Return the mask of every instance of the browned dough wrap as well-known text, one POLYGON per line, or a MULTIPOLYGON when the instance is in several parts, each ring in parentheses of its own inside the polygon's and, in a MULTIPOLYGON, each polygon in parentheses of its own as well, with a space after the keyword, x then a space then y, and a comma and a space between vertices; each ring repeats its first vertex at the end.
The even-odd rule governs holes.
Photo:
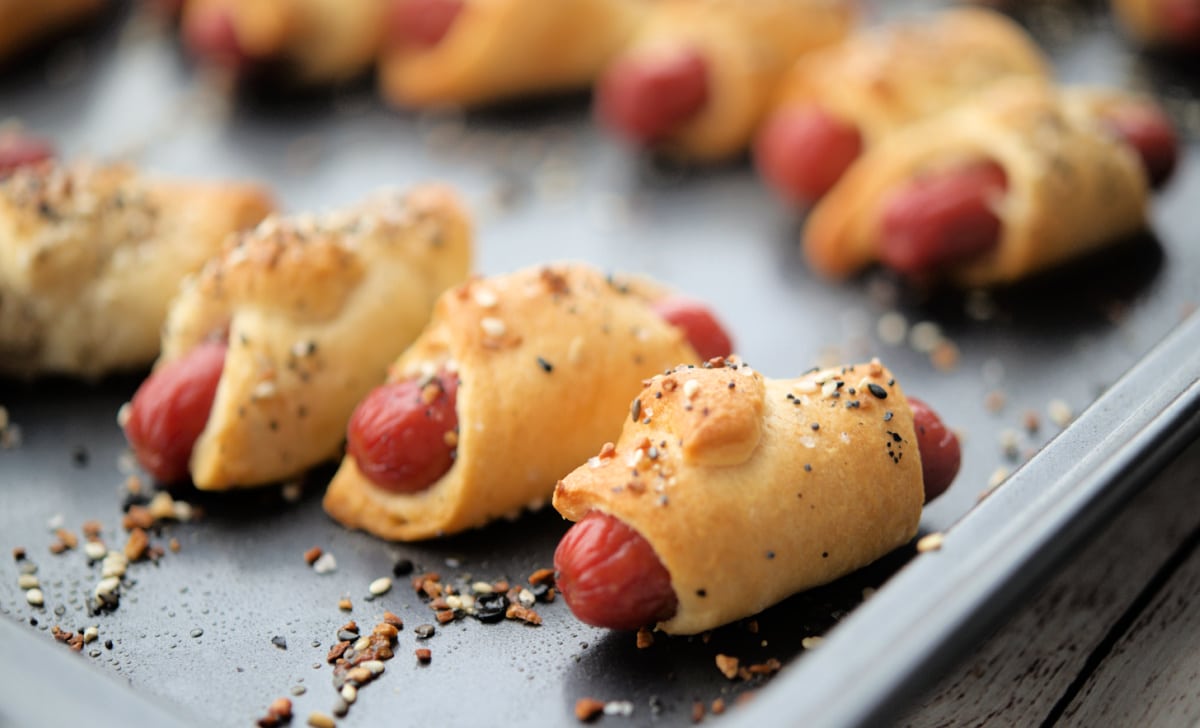
POLYGON ((699 361, 682 330, 659 318, 650 305, 666 291, 644 279, 612 279, 583 264, 555 264, 473 281, 445 293, 436 306, 432 322, 392 368, 389 381, 401 381, 447 369, 458 373, 457 410, 459 426, 456 458, 450 470, 424 492, 397 495, 369 483, 348 454, 327 492, 324 503, 327 512, 342 524, 394 540, 418 540, 454 533, 545 503, 556 481, 603 443, 617 436, 630 399, 646 377, 681 362, 699 361))
POLYGON ((559 481, 552 503, 569 520, 578 521, 593 510, 614 516, 644 536, 669 574, 679 604, 675 615, 657 626, 671 634, 695 634, 758 612, 796 592, 828 582, 870 563, 911 539, 917 532, 924 496, 920 456, 910 407, 890 372, 877 362, 816 372, 791 380, 771 380, 742 363, 730 361, 727 366, 677 369, 649 380, 633 404, 634 411, 653 412, 648 421, 627 418, 615 450, 608 447, 559 481), (871 394, 869 384, 876 385, 886 398, 871 394))

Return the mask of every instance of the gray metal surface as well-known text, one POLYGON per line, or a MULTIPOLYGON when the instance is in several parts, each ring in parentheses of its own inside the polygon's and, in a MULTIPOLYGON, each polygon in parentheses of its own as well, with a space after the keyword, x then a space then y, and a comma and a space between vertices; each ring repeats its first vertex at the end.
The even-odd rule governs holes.
MULTIPOLYGON (((906 290, 881 273, 834 285, 807 272, 799 254, 797 217, 767 195, 744 164, 709 170, 680 169, 642 159, 596 132, 582 98, 458 117, 401 114, 381 107, 367 83, 301 97, 247 92, 227 100, 181 59, 172 37, 126 15, 0 76, 0 113, 58 140, 68 155, 129 156, 158 173, 209 177, 250 177, 268 181, 289 210, 321 209, 349 202, 377 187, 439 178, 464 190, 478 216, 478 269, 491 274, 546 260, 571 258, 654 275, 714 304, 747 360, 771 376, 793 376, 820 360, 882 357, 904 382, 965 434, 963 471, 950 492, 926 510, 923 528, 943 531, 970 513, 998 467, 1013 468, 1058 432, 1045 410, 1057 398, 1079 412, 1173 329, 1200 294, 1200 143, 1197 72, 1129 54, 1099 12, 1079 10, 1033 20, 1067 79, 1151 85, 1190 129, 1188 160, 1153 206, 1157 241, 1139 240, 1100 258, 987 299, 906 290), (960 353, 956 368, 944 372, 909 343, 886 343, 876 330, 880 318, 892 312, 938 324, 960 353), (1016 432, 1018 459, 1006 457, 1000 441, 1004 430, 1016 432), (1007 401, 997 413, 985 406, 985 394, 1003 390, 1007 401), (1021 430, 1025 410, 1041 413, 1038 433, 1021 430)), ((798 674, 852 662, 868 628, 850 623, 819 651, 805 654, 802 638, 822 632, 856 607, 865 586, 879 586, 910 554, 906 550, 836 585, 791 599, 759 617, 757 634, 744 623, 716 631, 709 640, 659 638, 649 650, 636 650, 631 634, 608 634, 576 623, 561 602, 541 606, 543 627, 464 621, 438 628, 430 666, 415 664, 413 626, 434 620, 403 580, 377 602, 365 602, 367 585, 403 556, 448 578, 520 579, 549 562, 564 523, 549 511, 442 542, 395 546, 337 527, 319 509, 322 473, 313 475, 299 502, 286 503, 276 488, 228 497, 180 496, 205 505, 202 522, 169 527, 156 542, 178 537, 181 551, 129 570, 133 583, 116 613, 88 616, 82 605, 99 576, 78 551, 52 557, 47 521, 58 514, 73 531, 87 518, 104 522, 106 541, 119 545, 123 442, 114 414, 139 383, 131 376, 91 386, 67 382, 0 382, 0 401, 24 433, 21 446, 0 452, 0 615, 57 651, 48 627, 98 625, 102 636, 79 659, 128 683, 128 702, 148 695, 200 724, 249 725, 276 696, 291 696, 300 718, 335 702, 324 654, 347 617, 370 625, 385 607, 405 618, 396 657, 382 678, 365 690, 343 724, 509 721, 569 725, 579 697, 631 702, 634 714, 604 722, 689 724, 694 701, 728 700, 761 683, 728 683, 714 667, 720 651, 753 663, 773 656, 790 665, 761 696, 762 709, 731 709, 732 720, 789 715, 798 674), (47 607, 27 605, 7 550, 20 544, 38 564, 47 607), (301 558, 314 545, 337 556, 337 571, 317 576, 301 558), (355 602, 351 616, 336 608, 343 594, 355 602)), ((1042 453, 1061 462, 1079 459, 1121 423, 1107 410, 1042 453)), ((1055 481, 1026 485, 992 507, 1018 513, 1041 506, 1030 491, 1055 481)), ((78 686, 47 662, 44 682, 48 696, 78 686)), ((111 697, 112 686, 103 680, 74 694, 111 697)), ((896 689, 907 676, 888 671, 874 685, 896 689)), ((0 684, 5 700, 37 699, 0 684)), ((1085 502, 1105 492, 1106 480, 1086 492, 1085 502)), ((6 667, 26 660, 5 650, 6 667)), ((920 591, 907 571, 902 589, 920 591)), ((1135 441, 1149 452, 1159 440, 1135 441)))

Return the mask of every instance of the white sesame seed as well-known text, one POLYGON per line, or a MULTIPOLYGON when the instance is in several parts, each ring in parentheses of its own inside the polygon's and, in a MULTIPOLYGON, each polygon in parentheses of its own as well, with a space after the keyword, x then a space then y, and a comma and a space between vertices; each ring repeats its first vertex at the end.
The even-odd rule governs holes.
POLYGON ((357 652, 362 652, 370 647, 370 638, 366 636, 362 636, 356 640, 352 647, 357 652))
POLYGON ((838 391, 838 380, 828 380, 822 385, 821 392, 824 397, 830 397, 838 391))
POLYGON ((936 323, 929 321, 922 321, 913 325, 909 333, 909 343, 914 350, 921 353, 930 353, 943 339, 940 328, 936 323))
POLYGON ((153 518, 158 521, 171 519, 175 516, 174 505, 174 501, 171 495, 165 491, 160 491, 156 493, 147 506, 148 511, 153 518))
POLYGON ((879 338, 883 343, 895 346, 902 344, 907 334, 908 328, 908 321, 901 313, 890 311, 881 316, 877 323, 876 331, 879 338))
POLYGON ((356 701, 358 692, 357 688, 350 684, 344 684, 340 692, 341 697, 349 704, 353 704, 356 701))
POLYGON ((114 594, 120 589, 120 582, 118 578, 114 577, 107 577, 100 581, 95 588, 95 596, 100 597, 114 594))
POLYGON ((44 606, 44 596, 42 592, 39 588, 33 588, 26 591, 26 599, 29 604, 36 607, 44 606))
POLYGON ((687 380, 683 386, 683 394, 689 399, 695 398, 699 392, 700 386, 699 382, 695 380, 687 380))
POLYGON ((1047 406, 1047 413, 1052 421, 1061 428, 1065 428, 1070 423, 1074 416, 1069 404, 1061 399, 1052 399, 1047 406))
POLYGON ((480 320, 481 327, 486 335, 495 338, 502 337, 506 331, 506 327, 503 321, 494 317, 486 317, 480 320))
POLYGON ((95 641, 99 635, 99 629, 95 626, 89 626, 84 631, 83 636, 83 640, 85 644, 95 641))
POLYGON ((98 541, 89 541, 84 546, 84 552, 89 561, 97 561, 105 558, 107 551, 106 545, 98 541))
POLYGON ((337 567, 337 563, 335 557, 330 552, 324 552, 313 564, 313 570, 319 574, 326 574, 334 571, 337 567))
POLYGON ((604 715, 613 716, 619 716, 626 717, 632 715, 634 708, 633 704, 629 701, 612 701, 605 704, 603 711, 604 715))
POLYGON ((518 600, 524 607, 532 607, 536 601, 536 599, 532 592, 526 588, 522 588, 518 594, 518 600))
POLYGON ((125 402, 120 407, 117 414, 117 423, 123 430, 131 417, 131 402, 125 402))
POLYGON ((472 591, 478 594, 488 594, 493 593, 494 589, 490 583, 480 581, 472 584, 472 591))
POLYGON ((462 594, 459 598, 463 610, 470 611, 474 609, 476 600, 474 596, 469 594, 462 594))
POLYGON ((392 580, 387 577, 382 577, 371 582, 368 588, 369 592, 373 595, 378 596, 385 594, 392 588, 392 580))
POLYGON ((101 576, 106 579, 111 578, 118 579, 126 573, 128 561, 122 552, 118 551, 110 551, 105 557, 102 566, 101 576))
POLYGON ((332 717, 320 712, 313 712, 308 716, 307 723, 313 728, 335 728, 336 724, 332 717))
POLYGON ((383 662, 379 660, 370 660, 362 663, 360 666, 365 668, 373 675, 377 676, 385 671, 385 666, 383 662))
POLYGON ((446 597, 446 602, 448 606, 452 609, 462 609, 462 603, 461 598, 457 595, 451 595, 446 597))
POLYGON ((27 590, 37 588, 40 586, 39 578, 32 574, 21 574, 18 579, 18 585, 20 589, 27 590))
POLYGON ((1010 470, 1005 467, 998 467, 991 475, 988 481, 988 488, 991 489, 996 487, 1005 481, 1010 476, 1010 470))
POLYGON ((64 515, 60 514, 56 514, 47 520, 47 529, 51 531, 55 531, 63 527, 65 523, 64 515))
POLYGON ((303 493, 302 483, 296 481, 292 481, 284 484, 281 488, 281 495, 284 501, 291 504, 298 503, 303 493))
POLYGON ((273 380, 264 380, 256 385, 252 392, 252 399, 265 399, 273 397, 278 392, 276 384, 273 380))
POLYGON ((935 532, 926 535, 917 541, 916 548, 919 553, 940 550, 944 541, 944 535, 939 532, 935 532))
POLYGON ((823 641, 823 637, 817 636, 810 636, 802 639, 801 643, 803 649, 809 650, 814 649, 819 646, 823 641))
POLYGON ((480 287, 477 287, 474 292, 473 297, 476 303, 483 308, 488 309, 495 307, 498 303, 498 299, 495 293, 488 289, 480 287))
POLYGON ((176 500, 173 507, 175 520, 182 522, 188 522, 192 520, 193 514, 192 506, 188 502, 176 500))
POLYGON ((796 391, 803 394, 809 394, 816 393, 819 389, 817 383, 811 379, 804 379, 795 384, 793 388, 796 391))

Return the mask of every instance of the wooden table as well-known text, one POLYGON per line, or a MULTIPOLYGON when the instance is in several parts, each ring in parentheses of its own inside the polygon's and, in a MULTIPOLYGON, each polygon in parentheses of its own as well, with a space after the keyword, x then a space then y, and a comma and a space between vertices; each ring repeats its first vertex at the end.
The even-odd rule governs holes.
POLYGON ((1200 719, 1200 530, 1200 443, 1194 444, 1143 491, 1111 523, 960 667, 948 674, 899 724, 917 727, 995 725, 1044 726, 1194 726, 1200 719))

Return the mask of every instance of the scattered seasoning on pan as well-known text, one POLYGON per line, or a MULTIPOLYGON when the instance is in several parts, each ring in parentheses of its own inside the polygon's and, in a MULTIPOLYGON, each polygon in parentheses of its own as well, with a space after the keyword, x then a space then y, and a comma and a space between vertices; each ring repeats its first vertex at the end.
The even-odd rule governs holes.
POLYGON ((823 641, 823 637, 814 635, 806 637, 801 640, 802 649, 809 650, 815 649, 821 645, 823 641))
POLYGON ((326 714, 319 712, 313 712, 308 716, 307 723, 311 728, 335 728, 336 724, 333 718, 326 714))
POLYGON ((1032 434, 1037 433, 1040 428, 1040 418, 1037 412, 1033 410, 1028 410, 1023 414, 1022 423, 1023 428, 1028 432, 1032 434))
POLYGON ((20 546, 12 548, 12 554, 14 561, 18 562, 23 561, 26 557, 27 553, 25 548, 20 546))
POLYGON ((410 575, 414 569, 414 565, 412 561, 406 558, 401 558, 393 564, 392 572, 395 577, 404 577, 410 575))
POLYGON ((984 407, 991 413, 996 414, 1003 410, 1006 403, 1006 397, 1003 391, 993 390, 988 392, 984 399, 984 407))
POLYGON ((369 583, 368 590, 373 596, 381 596, 389 591, 392 586, 392 580, 388 577, 381 577, 369 583))
POLYGON ((706 709, 704 703, 700 701, 694 701, 692 708, 691 719, 693 723, 698 723, 702 722, 705 716, 705 711, 706 709))
POLYGON ((26 600, 31 606, 40 607, 44 605, 44 597, 42 591, 37 587, 27 590, 25 594, 26 600))
POLYGON ((323 550, 318 546, 314 546, 305 552, 303 556, 305 563, 311 566, 322 556, 323 550))
POLYGON ((736 679, 738 675, 739 661, 736 657, 723 654, 718 654, 715 658, 715 663, 718 669, 727 679, 732 680, 736 679))
POLYGON ((431 650, 427 648, 417 648, 415 651, 415 656, 420 663, 427 664, 431 662, 432 656, 431 650))
POLYGON ((312 565, 314 571, 318 574, 326 574, 335 571, 337 567, 337 563, 335 558, 332 553, 325 552, 312 565))
POLYGON ((1060 428, 1065 428, 1072 420, 1074 416, 1071 409, 1070 405, 1062 399, 1053 399, 1047 405, 1047 413, 1051 420, 1060 428))
POLYGON ((574 710, 575 718, 581 722, 588 722, 596 718, 602 714, 605 706, 605 702, 591 698, 581 698, 575 702, 574 710))
POLYGON ((942 340, 933 350, 930 355, 930 360, 934 367, 940 371, 949 372, 956 369, 959 361, 960 355, 959 349, 954 343, 947 340, 942 340))
POLYGON ((720 715, 724 713, 726 708, 725 701, 721 698, 717 698, 712 701, 710 710, 715 715, 720 715))
POLYGON ((430 624, 420 624, 413 630, 418 639, 427 639, 431 637, 435 634, 435 627, 430 624))
POLYGON ((637 631, 636 638, 636 647, 639 649, 646 649, 650 647, 654 644, 654 638, 652 633, 647 627, 642 627, 637 631))
POLYGON ((916 547, 917 553, 923 553, 933 551, 940 550, 944 541, 944 535, 938 531, 927 535, 918 540, 916 547))
POLYGON ((271 643, 276 647, 282 650, 287 650, 287 642, 285 637, 281 635, 276 635, 271 638, 271 643))
POLYGON ((351 599, 347 597, 343 597, 338 601, 338 606, 339 610, 348 612, 352 611, 353 607, 351 599))

